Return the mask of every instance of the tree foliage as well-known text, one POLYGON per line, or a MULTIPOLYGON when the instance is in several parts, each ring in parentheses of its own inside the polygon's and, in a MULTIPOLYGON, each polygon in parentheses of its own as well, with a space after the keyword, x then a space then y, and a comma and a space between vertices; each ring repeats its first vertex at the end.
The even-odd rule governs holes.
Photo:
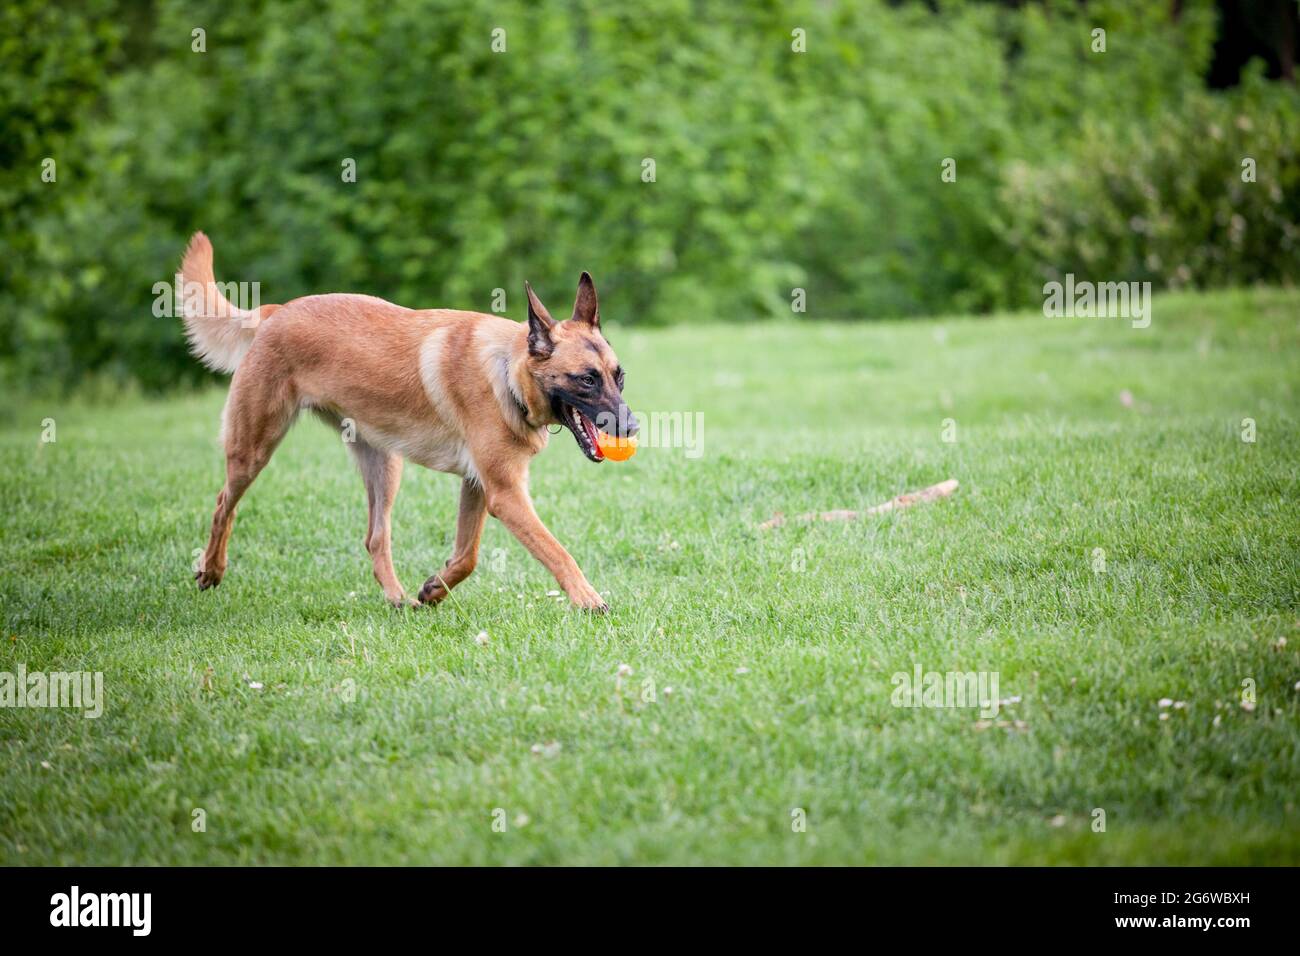
POLYGON ((1 216, 7 263, 0 295, 0 375, 68 381, 93 371, 161 387, 198 374, 175 322, 152 315, 153 284, 171 277, 187 234, 201 227, 215 240, 218 278, 260 282, 263 303, 329 290, 367 291, 413 307, 490 308, 497 288, 517 317, 525 277, 554 300, 570 294, 580 269, 594 273, 611 319, 646 324, 791 315, 792 290, 805 289, 808 316, 855 318, 998 309, 1041 301, 1042 276, 1072 268, 1191 285, 1280 279, 1293 261, 1298 160, 1284 133, 1298 111, 1295 87, 1256 80, 1231 95, 1202 90, 1216 26, 1208 3, 1186 2, 1176 20, 1166 5, 1050 2, 1014 8, 980 3, 772 3, 474 0, 325 0, 319 4, 163 2, 129 18, 106 0, 51 18, 44 4, 22 1, 5 12, 4 51, 22 50, 18 76, 6 60, 1 216), (1262 177, 1252 190, 1238 179, 1242 149, 1257 158, 1262 177), (38 161, 48 154, 60 161, 57 185, 41 184, 38 161), (1095 28, 1107 30, 1106 52, 1093 52, 1095 28), (940 178, 944 159, 955 160, 956 181, 940 178))

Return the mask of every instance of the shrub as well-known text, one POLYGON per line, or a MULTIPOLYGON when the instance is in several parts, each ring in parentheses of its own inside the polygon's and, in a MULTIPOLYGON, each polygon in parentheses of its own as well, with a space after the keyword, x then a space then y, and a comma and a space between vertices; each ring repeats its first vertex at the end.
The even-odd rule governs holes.
POLYGON ((1254 70, 1237 90, 1227 94, 1189 93, 1177 109, 1164 112, 1149 123, 1086 127, 1072 159, 1036 168, 1022 161, 1009 165, 1002 178, 1001 201, 1007 216, 999 237, 1016 255, 1028 299, 1041 294, 1041 284, 1072 272, 1082 277, 1151 281, 1156 288, 1202 287, 1289 280, 1300 249, 1300 165, 1295 133, 1300 126, 1300 103, 1293 89, 1264 82, 1254 70))
POLYGON ((331 289, 370 292, 413 307, 491 308, 495 289, 505 289, 509 314, 519 318, 525 277, 560 311, 582 268, 595 274, 610 320, 658 323, 791 315, 792 289, 806 289, 809 316, 853 318, 986 310, 1041 301, 1041 275, 1058 269, 1147 272, 1167 285, 1187 271, 1202 284, 1279 278, 1293 253, 1296 157, 1282 130, 1296 118, 1296 90, 1256 80, 1225 98, 1200 90, 1215 30, 1208 0, 1186 3, 1176 21, 1166 5, 1052 2, 1019 8, 972 2, 763 4, 575 0, 563 7, 512 0, 330 0, 314 5, 250 2, 234 17, 218 0, 144 7, 100 4, 24 41, 67 45, 49 54, 60 66, 6 97, 20 151, 3 154, 30 179, 33 157, 55 142, 64 156, 57 190, 0 199, 11 264, 0 292, 0 372, 21 380, 75 381, 90 372, 160 388, 205 374, 188 358, 177 321, 152 316, 153 284, 171 277, 187 235, 200 227, 214 238, 219 279, 260 282, 264 303, 331 289), (1261 180, 1251 189, 1231 180, 1242 150, 1255 149, 1261 180), (1110 31, 1107 53, 1092 53, 1089 32, 1099 24, 1110 31), (25 96, 57 107, 29 117, 13 104, 25 96), (137 26, 122 37, 105 25, 130 14, 137 26), (940 180, 943 159, 956 160, 957 181, 940 180), (206 53, 190 48, 194 28, 206 29, 206 53), (355 160, 356 182, 344 182, 342 164, 355 160))

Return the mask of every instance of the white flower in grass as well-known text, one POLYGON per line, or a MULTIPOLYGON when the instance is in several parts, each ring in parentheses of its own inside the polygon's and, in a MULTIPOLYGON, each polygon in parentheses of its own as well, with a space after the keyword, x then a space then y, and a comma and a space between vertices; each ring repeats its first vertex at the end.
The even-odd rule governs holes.
POLYGON ((484 646, 488 644, 490 639, 488 634, 485 630, 478 632, 474 639, 476 644, 480 646, 484 646))
POLYGON ((625 677, 632 676, 634 672, 631 666, 625 663, 619 663, 617 670, 617 677, 625 677))
POLYGON ((750 671, 748 667, 741 666, 735 669, 735 674, 740 675, 748 674, 750 671))
POLYGON ((1255 701, 1250 700, 1242 700, 1240 705, 1242 709, 1248 712, 1254 712, 1256 705, 1255 701))
POLYGON ((560 591, 555 589, 551 589, 546 592, 546 596, 551 597, 556 597, 561 595, 560 591))
POLYGON ((1049 822, 1052 827, 1057 828, 1063 827, 1066 822, 1066 817, 1062 814, 1058 814, 1051 818, 1049 822))
POLYGON ((1158 706, 1161 708, 1167 708, 1173 705, 1174 701, 1170 698, 1161 698, 1158 702, 1158 706))

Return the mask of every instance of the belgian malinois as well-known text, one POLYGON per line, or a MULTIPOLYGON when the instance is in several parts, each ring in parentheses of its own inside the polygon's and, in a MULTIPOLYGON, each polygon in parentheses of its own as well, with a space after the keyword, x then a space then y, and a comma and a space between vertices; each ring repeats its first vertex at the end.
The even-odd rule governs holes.
POLYGON ((195 576, 201 590, 219 585, 227 569, 227 548, 237 505, 303 408, 353 435, 350 447, 364 480, 370 510, 365 545, 386 599, 395 606, 410 605, 392 565, 390 517, 405 459, 462 478, 455 543, 449 561, 419 589, 418 604, 435 605, 474 570, 487 514, 494 516, 551 572, 575 606, 594 611, 608 610, 605 602, 535 512, 528 489, 529 460, 547 445, 549 424, 567 425, 588 460, 602 461, 596 428, 619 437, 635 435, 638 426, 622 401, 624 372, 601 330, 597 295, 590 275, 582 273, 571 318, 556 322, 526 282, 527 325, 494 315, 452 310, 411 310, 368 295, 323 294, 244 311, 230 302, 214 281, 212 245, 202 232, 194 234, 183 257, 182 275, 187 292, 183 298, 186 331, 194 354, 212 370, 234 373, 221 421, 227 479, 217 498, 210 538, 195 576))

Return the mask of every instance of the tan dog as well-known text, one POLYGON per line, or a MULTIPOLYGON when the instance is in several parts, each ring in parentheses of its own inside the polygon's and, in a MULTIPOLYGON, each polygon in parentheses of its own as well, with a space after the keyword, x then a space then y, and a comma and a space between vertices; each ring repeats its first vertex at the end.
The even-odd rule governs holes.
POLYGON ((638 426, 622 402, 623 370, 601 332, 596 292, 589 274, 582 273, 571 319, 556 323, 526 282, 528 321, 526 325, 496 316, 453 310, 410 310, 368 295, 319 294, 246 312, 229 303, 214 281, 211 244, 203 233, 193 235, 181 266, 187 289, 202 289, 202 295, 185 295, 185 327, 195 355, 212 369, 235 373, 223 414, 222 438, 226 456, 226 482, 218 496, 209 541, 196 577, 201 590, 219 585, 227 566, 227 547, 237 505, 303 408, 332 424, 356 429, 351 447, 363 477, 370 507, 365 545, 387 600, 398 607, 409 604, 392 565, 390 516, 405 459, 463 477, 454 550, 443 569, 423 583, 418 602, 435 605, 474 570, 487 514, 495 516, 554 576, 575 606, 600 612, 608 608, 578 566, 536 515, 528 490, 528 463, 547 443, 547 424, 566 424, 590 461, 603 460, 596 441, 596 428, 613 435, 635 435, 638 426))

